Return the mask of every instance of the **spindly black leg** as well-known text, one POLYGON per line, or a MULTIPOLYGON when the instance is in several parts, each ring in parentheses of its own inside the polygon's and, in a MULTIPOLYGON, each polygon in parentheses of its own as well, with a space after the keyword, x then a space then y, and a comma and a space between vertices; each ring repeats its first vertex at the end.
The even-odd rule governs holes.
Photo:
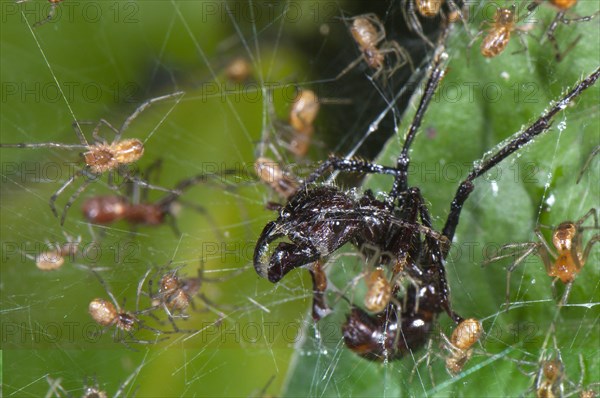
POLYGON ((443 230, 443 233, 451 242, 458 224, 461 211, 464 203, 474 188, 473 180, 482 175, 516 151, 520 149, 531 141, 537 136, 549 129, 551 125, 551 119, 560 111, 566 108, 568 104, 585 90, 593 85, 597 80, 600 75, 600 67, 598 69, 568 92, 562 99, 557 102, 543 115, 524 131, 514 138, 491 157, 480 165, 475 167, 469 174, 465 180, 461 183, 451 204, 450 212, 443 230))

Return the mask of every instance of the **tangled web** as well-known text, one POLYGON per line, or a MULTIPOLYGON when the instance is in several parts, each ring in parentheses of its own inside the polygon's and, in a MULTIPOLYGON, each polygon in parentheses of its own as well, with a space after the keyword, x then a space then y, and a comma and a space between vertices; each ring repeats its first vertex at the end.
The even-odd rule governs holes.
MULTIPOLYGON (((140 171, 161 158, 163 164, 152 183, 169 189, 185 178, 204 173, 215 177, 187 189, 174 211, 180 236, 167 225, 132 228, 126 223, 90 226, 81 215, 84 199, 113 193, 105 177, 89 185, 69 211, 63 228, 52 214, 46 202, 78 167, 78 149, 2 149, 1 232, 2 389, 5 396, 83 396, 86 387, 97 385, 111 396, 263 396, 271 394, 336 396, 465 395, 485 391, 493 395, 520 395, 532 387, 541 361, 560 352, 565 367, 564 394, 600 381, 598 249, 593 250, 564 307, 556 306, 564 287, 559 282, 554 293, 539 257, 532 256, 511 275, 510 308, 505 307, 507 261, 480 267, 489 253, 507 243, 535 241, 534 227, 579 219, 591 208, 599 208, 598 160, 592 161, 578 185, 574 182, 593 147, 599 144, 598 87, 593 88, 556 117, 552 129, 479 180, 464 209, 446 267, 455 311, 482 321, 486 333, 462 372, 452 377, 445 371, 440 332, 449 336, 454 325, 442 315, 427 347, 392 362, 367 362, 346 348, 340 330, 350 306, 342 296, 359 306, 364 290, 364 261, 350 245, 330 258, 326 266, 332 289, 326 297, 335 311, 315 325, 310 316, 311 282, 305 270, 294 271, 276 285, 258 277, 252 266, 252 252, 261 229, 278 214, 265 208, 267 203, 284 201, 254 176, 253 163, 258 156, 271 157, 302 178, 330 153, 368 158, 393 166, 418 100, 430 50, 418 36, 405 30, 400 2, 276 2, 233 1, 83 2, 65 0, 56 7, 54 19, 35 28, 31 25, 48 15, 50 4, 44 0, 2 4, 2 104, 0 124, 1 143, 56 142, 78 144, 71 122, 104 119, 117 126, 145 100, 182 90, 184 97, 154 104, 133 120, 123 138, 140 138, 146 147, 140 171), (88 302, 97 297, 108 298, 93 269, 127 311, 135 309, 139 283, 148 270, 169 264, 185 276, 194 276, 202 265, 206 277, 225 280, 201 286, 212 306, 196 298, 196 306, 206 312, 189 311, 189 319, 174 319, 183 332, 154 335, 150 330, 139 330, 139 339, 162 341, 127 346, 112 340, 112 330, 96 337, 97 326, 88 315, 88 302), (376 79, 363 61, 342 76, 337 75, 360 54, 348 30, 349 17, 375 11, 385 26, 388 40, 396 40, 412 54, 415 72, 407 64, 385 79, 376 79), (300 158, 289 151, 288 109, 298 89, 312 89, 322 101, 309 152, 300 158), (66 238, 82 237, 79 249, 59 270, 45 272, 35 267, 35 255, 48 250, 47 242, 65 244, 66 238), (250 76, 239 81, 227 74, 228 66, 241 56, 250 65, 250 76)), ((456 189, 475 162, 540 115, 563 92, 597 67, 600 27, 594 22, 561 26, 556 35, 563 47, 583 35, 563 63, 555 63, 550 43, 539 43, 540 26, 525 36, 527 51, 522 51, 516 38, 499 58, 483 59, 459 23, 450 34, 447 47, 449 70, 430 107, 412 149, 409 183, 420 188, 440 231, 456 189)), ((474 34, 489 12, 492 1, 470 4, 468 25, 474 34)), ((391 181, 385 177, 369 178, 363 183, 377 195, 389 192, 391 181)), ((154 311, 162 323, 149 318, 148 323, 167 332, 171 329, 163 310, 154 311)), ((535 15, 538 24, 548 23, 556 11, 542 6, 535 15)), ((576 13, 588 16, 596 12, 594 2, 580 1, 576 13)), ((341 174, 331 181, 350 190, 359 182, 341 174)), ((56 200, 60 209, 76 189, 76 184, 56 200)), ((159 201, 166 193, 148 189, 148 201, 159 201)), ((93 126, 82 124, 83 132, 90 140, 93 126)), ((112 141, 112 131, 102 128, 99 133, 112 141)), ((436 21, 424 25, 425 32, 434 31, 436 21)))

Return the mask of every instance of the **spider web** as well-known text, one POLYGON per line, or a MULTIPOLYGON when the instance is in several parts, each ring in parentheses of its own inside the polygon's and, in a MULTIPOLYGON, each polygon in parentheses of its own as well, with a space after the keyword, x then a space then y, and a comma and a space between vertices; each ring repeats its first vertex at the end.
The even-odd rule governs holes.
MULTIPOLYGON (((599 204, 598 161, 593 162, 578 186, 574 182, 588 154, 598 142, 598 88, 591 88, 573 107, 556 116, 552 130, 478 182, 464 210, 447 266, 454 307, 460 315, 481 319, 487 336, 463 373, 451 378, 445 371, 437 333, 429 347, 397 362, 379 364, 362 360, 345 348, 340 330, 349 306, 335 293, 328 295, 336 311, 315 326, 307 313, 312 297, 307 272, 295 271, 275 286, 257 277, 250 261, 260 230, 277 215, 264 209, 267 201, 279 199, 251 176, 256 155, 280 156, 283 163, 297 163, 301 174, 330 152, 373 158, 396 129, 378 162, 393 165, 416 102, 414 98, 405 118, 401 111, 424 70, 419 61, 414 75, 405 66, 385 86, 372 80, 363 64, 337 80, 336 75, 358 55, 344 18, 368 11, 358 2, 227 2, 178 1, 61 3, 55 21, 31 30, 31 24, 48 14, 45 0, 20 4, 2 3, 2 110, 0 142, 78 142, 70 126, 73 121, 106 119, 117 126, 144 100, 183 89, 183 99, 155 104, 136 119, 123 136, 141 138, 146 144, 141 170, 160 158, 163 164, 156 185, 170 187, 190 176, 236 168, 237 175, 190 188, 182 198, 208 209, 213 222, 184 204, 177 217, 181 238, 167 226, 141 227, 132 232, 126 224, 88 227, 79 210, 84 198, 111 193, 105 178, 91 185, 70 210, 63 229, 48 209, 48 200, 79 160, 77 152, 57 149, 2 150, 1 232, 2 236, 2 383, 5 396, 43 396, 51 391, 47 379, 60 380, 62 388, 75 396, 82 395, 85 378, 96 379, 108 395, 137 396, 260 396, 270 394, 338 396, 385 395, 517 395, 526 391, 534 380, 534 364, 515 365, 514 359, 535 362, 554 351, 549 327, 556 317, 556 337, 570 381, 579 381, 579 354, 583 357, 586 375, 584 385, 600 381, 598 250, 593 250, 566 306, 559 313, 542 263, 534 256, 512 274, 510 311, 504 312, 506 262, 481 268, 484 250, 511 242, 533 241, 536 224, 555 225, 567 219, 575 220, 599 204), (191 318, 177 324, 196 333, 167 335, 168 340, 147 346, 134 344, 135 352, 112 340, 109 330, 100 339, 86 335, 93 326, 86 309, 90 299, 107 296, 95 276, 82 267, 95 267, 119 301, 127 298, 124 309, 135 309, 137 284, 148 268, 170 263, 192 277, 203 259, 208 277, 232 277, 224 283, 205 283, 202 291, 227 315, 220 324, 216 313, 191 313, 191 318), (275 135, 276 118, 284 120, 296 86, 313 89, 323 99, 314 144, 307 159, 296 162, 275 135), (82 247, 92 247, 86 256, 69 259, 59 271, 42 272, 23 253, 34 255, 48 249, 45 242, 65 242, 65 235, 82 237, 82 247), (228 62, 241 55, 251 63, 254 76, 244 84, 229 83, 223 74, 228 62), (425 363, 414 364, 429 352, 432 372, 425 363), (273 97, 276 115, 270 114, 267 99, 273 97), (266 137, 272 145, 261 150, 260 141, 266 137)), ((414 169, 409 182, 422 190, 438 230, 442 226, 456 188, 473 163, 505 139, 533 121, 566 89, 597 67, 598 25, 581 23, 559 28, 561 45, 585 34, 565 62, 555 65, 549 45, 531 44, 526 54, 509 54, 519 49, 517 40, 500 58, 485 62, 473 51, 468 65, 464 52, 468 38, 457 29, 449 44, 450 70, 432 104, 411 152, 414 169)), ((360 304, 362 281, 352 290, 352 281, 365 267, 350 247, 328 264, 331 285, 360 304)), ((390 39, 402 39, 398 3, 379 2, 376 12, 384 22, 390 39)), ((377 193, 389 192, 390 180, 372 177, 367 184, 377 193)), ((487 2, 473 7, 473 31, 487 10, 487 2)), ((595 12, 593 1, 581 1, 576 12, 586 16, 595 12)), ((449 335, 452 325, 443 314, 438 328, 449 335)), ((401 42, 417 54, 425 50, 410 39, 401 42)), ((546 22, 554 13, 542 6, 539 17, 546 22)), ((60 210, 75 186, 57 199, 60 210)), ((153 339, 152 333, 140 330, 139 339, 153 339)), ((149 191, 150 201, 163 197, 161 192, 149 191)), ((101 133, 111 141, 110 130, 101 133)))

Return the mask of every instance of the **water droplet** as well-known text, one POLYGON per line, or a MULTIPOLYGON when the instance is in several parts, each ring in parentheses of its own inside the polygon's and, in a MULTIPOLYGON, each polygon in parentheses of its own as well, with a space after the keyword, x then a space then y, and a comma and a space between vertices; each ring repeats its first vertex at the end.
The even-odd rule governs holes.
POLYGON ((496 181, 491 181, 491 185, 493 196, 496 197, 498 196, 498 185, 496 181))

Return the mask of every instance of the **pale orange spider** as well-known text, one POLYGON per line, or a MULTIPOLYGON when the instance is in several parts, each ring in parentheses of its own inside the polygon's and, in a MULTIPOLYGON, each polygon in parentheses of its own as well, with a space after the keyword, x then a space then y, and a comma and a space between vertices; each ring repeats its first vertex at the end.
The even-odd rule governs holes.
POLYGON ((81 144, 68 144, 51 142, 43 143, 30 143, 0 144, 0 148, 48 148, 71 149, 82 149, 86 151, 82 153, 85 166, 68 178, 50 198, 49 203, 53 214, 58 217, 55 203, 59 195, 79 177, 85 177, 85 181, 72 195, 64 206, 63 212, 60 221, 63 226, 68 210, 89 184, 95 181, 104 173, 108 173, 109 186, 113 187, 113 176, 114 172, 124 176, 125 180, 135 181, 142 186, 153 189, 165 191, 169 190, 151 185, 139 179, 133 175, 124 167, 138 161, 144 153, 144 144, 141 140, 133 138, 127 139, 121 139, 122 135, 129 126, 140 114, 154 103, 175 97, 181 98, 184 92, 177 92, 170 94, 150 99, 141 104, 123 123, 120 128, 116 128, 104 119, 100 119, 92 132, 92 136, 95 142, 91 145, 84 135, 80 127, 81 124, 93 124, 95 123, 74 121, 72 125, 81 144), (109 143, 98 135, 101 126, 106 126, 115 133, 114 139, 109 143))
POLYGON ((515 261, 507 268, 507 309, 509 301, 510 275, 515 269, 520 264, 531 254, 537 254, 544 264, 548 276, 553 277, 555 281, 559 279, 567 286, 560 305, 564 305, 568 297, 573 281, 585 264, 594 244, 600 241, 600 232, 593 235, 585 246, 583 246, 583 232, 587 230, 600 230, 598 220, 597 209, 592 208, 576 222, 568 221, 562 222, 553 230, 552 237, 553 249, 541 233, 540 227, 536 228, 535 233, 540 242, 513 243, 502 246, 500 252, 507 249, 512 252, 498 255, 486 260, 483 265, 502 259, 518 255, 515 261), (593 226, 581 226, 591 216, 594 221, 593 226))

